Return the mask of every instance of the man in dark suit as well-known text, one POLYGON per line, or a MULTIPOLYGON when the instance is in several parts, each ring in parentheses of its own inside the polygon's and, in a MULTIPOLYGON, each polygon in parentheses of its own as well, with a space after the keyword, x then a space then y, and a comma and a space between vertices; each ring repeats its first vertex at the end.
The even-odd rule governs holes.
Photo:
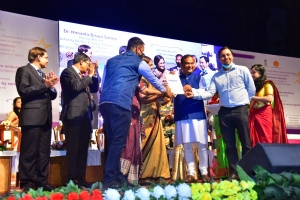
POLYGON ((87 55, 83 53, 77 53, 75 56, 73 65, 63 70, 60 77, 62 92, 62 113, 61 117, 64 127, 64 132, 66 137, 67 147, 67 152, 66 156, 67 162, 67 181, 71 180, 80 187, 90 187, 91 185, 84 180, 86 170, 87 158, 90 135, 92 132, 92 128, 91 123, 92 117, 91 113, 94 108, 88 86, 93 84, 92 76, 94 75, 95 66, 87 55), (88 72, 88 76, 84 76, 81 74, 86 74, 88 72))
MULTIPOLYGON (((89 88, 95 102, 98 102, 98 98, 97 93, 99 90, 99 85, 101 81, 101 77, 99 76, 98 69, 98 62, 96 61, 94 61, 95 67, 96 67, 94 72, 96 73, 92 76, 93 84, 89 85, 89 88)), ((79 46, 78 47, 78 52, 76 53, 83 53, 87 55, 91 60, 92 58, 92 50, 90 46, 83 44, 79 46)), ((93 112, 92 128, 94 129, 98 129, 98 105, 96 105, 96 109, 93 112)), ((67 67, 71 67, 74 63, 74 59, 72 59, 67 62, 67 67)))
POLYGON ((22 106, 20 112, 19 122, 22 132, 22 139, 20 151, 19 167, 20 181, 20 186, 24 192, 27 192, 30 188, 41 187, 45 190, 50 191, 52 190, 47 181, 48 167, 50 156, 51 129, 52 125, 52 107, 51 100, 55 99, 57 95, 54 85, 58 83, 58 78, 51 71, 47 77, 40 69, 46 68, 48 61, 48 56, 46 50, 39 47, 34 47, 29 51, 28 58, 30 63, 17 69, 15 80, 17 89, 22 101, 22 106))
POLYGON ((175 57, 176 66, 172 67, 168 69, 171 73, 173 71, 176 72, 177 71, 179 75, 181 72, 181 61, 182 55, 181 54, 177 54, 175 57))

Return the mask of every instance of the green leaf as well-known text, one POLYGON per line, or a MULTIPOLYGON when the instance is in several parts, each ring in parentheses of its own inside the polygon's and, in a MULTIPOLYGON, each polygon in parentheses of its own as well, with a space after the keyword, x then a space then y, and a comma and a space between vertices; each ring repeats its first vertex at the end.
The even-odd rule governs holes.
POLYGON ((262 167, 258 165, 253 168, 253 169, 256 174, 255 176, 256 178, 256 184, 259 185, 266 185, 267 182, 269 177, 269 172, 267 171, 262 167))
POLYGON ((294 197, 296 198, 294 199, 300 199, 300 188, 298 187, 292 187, 293 191, 294 191, 293 196, 294 197))
POLYGON ((32 196, 34 200, 37 196, 37 192, 34 190, 30 188, 28 192, 28 194, 32 196))
POLYGON ((273 184, 274 185, 270 185, 264 188, 266 189, 263 190, 265 198, 267 199, 268 198, 273 198, 277 200, 281 200, 282 198, 282 200, 286 199, 287 196, 283 189, 279 187, 278 186, 273 184))
POLYGON ((283 185, 286 186, 290 186, 293 182, 294 181, 293 174, 289 172, 281 172, 280 175, 284 177, 284 181, 283 185))
POLYGON ((247 181, 251 181, 254 182, 254 181, 242 168, 242 166, 241 168, 238 164, 236 167, 238 173, 238 177, 239 176, 241 180, 243 180, 247 182, 247 181))
POLYGON ((268 184, 271 184, 275 182, 275 183, 279 185, 283 185, 284 181, 285 181, 283 176, 282 176, 278 174, 271 174, 270 173, 269 178, 267 181, 268 184))
POLYGON ((300 186, 300 175, 298 174, 292 174, 293 178, 293 183, 290 185, 295 186, 300 186))

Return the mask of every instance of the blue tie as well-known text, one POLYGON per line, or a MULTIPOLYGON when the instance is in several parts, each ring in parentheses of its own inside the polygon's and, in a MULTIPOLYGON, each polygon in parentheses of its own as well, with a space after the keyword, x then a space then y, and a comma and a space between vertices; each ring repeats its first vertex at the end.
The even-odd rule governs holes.
POLYGON ((37 71, 40 77, 43 78, 43 75, 41 70, 39 68, 37 71))

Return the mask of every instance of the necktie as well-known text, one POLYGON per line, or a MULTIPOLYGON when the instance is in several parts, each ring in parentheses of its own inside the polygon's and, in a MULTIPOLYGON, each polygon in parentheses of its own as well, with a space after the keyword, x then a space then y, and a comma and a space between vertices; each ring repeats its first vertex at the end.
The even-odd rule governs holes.
POLYGON ((37 71, 40 77, 43 78, 43 75, 41 70, 39 68, 37 71))

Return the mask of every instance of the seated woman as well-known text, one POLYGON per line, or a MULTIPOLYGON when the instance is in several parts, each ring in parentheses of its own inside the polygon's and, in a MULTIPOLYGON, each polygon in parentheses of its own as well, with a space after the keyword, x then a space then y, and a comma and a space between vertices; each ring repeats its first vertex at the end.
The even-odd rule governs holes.
POLYGON ((2 122, 2 123, 6 122, 14 126, 18 127, 19 121, 19 115, 21 107, 21 99, 20 97, 16 97, 13 101, 13 111, 9 112, 6 119, 2 122))
POLYGON ((250 110, 249 122, 250 136, 252 147, 253 147, 258 143, 288 143, 286 131, 286 125, 285 123, 283 106, 280 98, 279 93, 275 85, 271 80, 267 80, 266 75, 266 71, 264 65, 256 64, 251 67, 251 72, 256 88, 256 95, 251 99, 250 105, 249 112, 250 110))

